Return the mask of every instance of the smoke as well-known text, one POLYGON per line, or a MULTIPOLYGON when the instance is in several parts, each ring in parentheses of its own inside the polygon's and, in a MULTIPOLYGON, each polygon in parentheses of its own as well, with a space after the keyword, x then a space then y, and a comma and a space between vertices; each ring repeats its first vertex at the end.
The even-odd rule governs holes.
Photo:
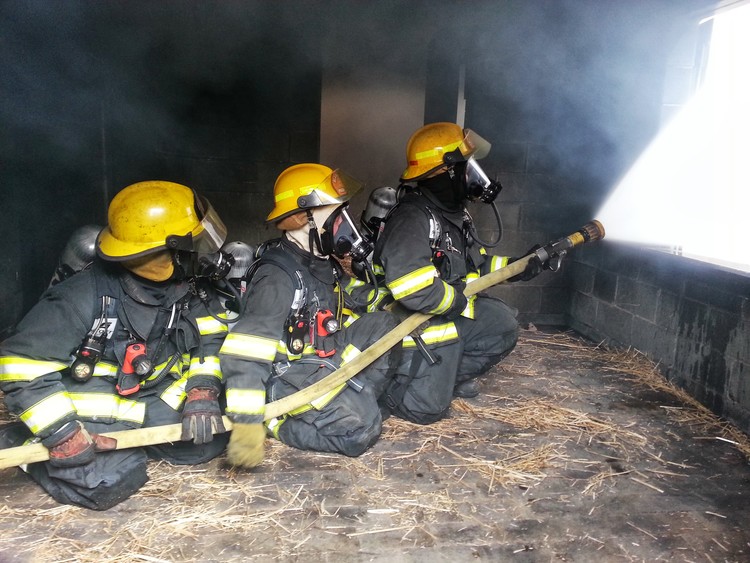
POLYGON ((567 195, 587 201, 603 197, 604 192, 636 159, 640 152, 656 134, 666 60, 691 18, 691 10, 710 2, 609 2, 577 0, 556 0, 551 1, 495 3, 494 14, 488 2, 475 17, 475 49, 473 56, 478 62, 472 95, 481 97, 497 108, 497 115, 472 114, 472 126, 483 132, 478 123, 489 118, 494 142, 531 141, 548 149, 546 167, 581 182, 567 195))

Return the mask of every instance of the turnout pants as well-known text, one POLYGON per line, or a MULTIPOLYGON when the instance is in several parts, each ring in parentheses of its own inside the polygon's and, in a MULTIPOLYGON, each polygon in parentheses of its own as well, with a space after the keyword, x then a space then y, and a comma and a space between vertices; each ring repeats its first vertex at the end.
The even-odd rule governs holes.
MULTIPOLYGON (((378 399, 394 374, 400 353, 400 344, 384 354, 359 373, 340 389, 284 416, 269 422, 268 427, 280 441, 297 449, 339 453, 349 456, 357 456, 363 453, 378 440, 382 429, 382 419, 378 403, 378 399)), ((391 313, 377 312, 366 314, 335 335, 335 354, 328 358, 308 357, 290 363, 287 370, 272 377, 268 385, 268 401, 274 401, 294 393, 320 380, 364 350, 396 326, 397 322, 391 313)))
MULTIPOLYGON (((518 334, 517 311, 496 298, 480 295, 475 301, 475 319, 460 317, 454 321, 459 337, 444 344, 428 346, 436 363, 430 363, 417 348, 404 349, 397 373, 386 391, 383 402, 394 415, 418 424, 429 424, 446 416, 452 400, 455 385, 481 376, 510 353, 517 343, 518 334)), ((442 317, 435 317, 430 324, 439 324, 449 322, 442 317)))
MULTIPOLYGON (((93 461, 85 465, 66 468, 55 467, 46 461, 29 465, 27 471, 54 499, 61 503, 78 505, 95 510, 105 510, 123 501, 139 490, 148 481, 147 458, 162 459, 175 464, 198 464, 208 461, 223 452, 228 440, 228 434, 215 435, 213 441, 206 444, 196 445, 191 442, 183 442, 97 453, 93 461)), ((180 423, 181 413, 173 409, 159 398, 160 392, 175 380, 170 379, 162 385, 157 386, 152 392, 140 392, 138 400, 146 403, 146 412, 143 427, 180 423)), ((102 433, 132 429, 136 426, 118 421, 108 423, 84 421, 84 425, 90 433, 102 433)), ((107 383, 97 377, 82 385, 89 387, 103 388, 107 383)), ((81 390, 78 383, 75 390, 81 390)))

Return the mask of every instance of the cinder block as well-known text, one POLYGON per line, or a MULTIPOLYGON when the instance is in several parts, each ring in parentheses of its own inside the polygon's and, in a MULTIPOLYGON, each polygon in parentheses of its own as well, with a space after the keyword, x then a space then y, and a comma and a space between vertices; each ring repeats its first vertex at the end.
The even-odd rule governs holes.
POLYGON ((656 318, 656 312, 658 301, 659 290, 654 286, 641 283, 634 279, 620 275, 618 278, 615 301, 616 305, 632 313, 638 317, 654 322, 656 318))
POLYGON ((606 303, 614 303, 615 299, 617 284, 617 276, 609 272, 602 270, 597 270, 594 282, 594 287, 592 292, 595 297, 606 303))

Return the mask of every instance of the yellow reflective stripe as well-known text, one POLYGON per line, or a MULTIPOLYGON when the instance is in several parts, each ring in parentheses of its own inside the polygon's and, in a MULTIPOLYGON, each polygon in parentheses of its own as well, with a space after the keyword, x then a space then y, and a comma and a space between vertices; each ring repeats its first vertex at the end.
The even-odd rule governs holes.
MULTIPOLYGON (((203 317, 195 318, 201 335, 216 334, 228 332, 228 325, 210 316, 208 317, 203 317)), ((223 313, 217 316, 226 318, 226 314, 223 313)))
POLYGON ((464 281, 468 283, 469 282, 477 279, 480 277, 480 273, 477 271, 474 271, 470 272, 465 276, 464 281))
POLYGON ((227 413, 251 415, 262 415, 265 410, 265 403, 266 397, 265 390, 249 389, 237 389, 231 388, 226 390, 227 407, 226 409, 227 413))
POLYGON ((185 400, 186 396, 185 388, 187 379, 184 377, 175 381, 164 390, 160 396, 160 399, 170 406, 173 410, 177 411, 185 400))
POLYGON ((279 440, 279 430, 281 426, 287 419, 286 415, 280 417, 271 419, 265 422, 267 430, 271 432, 275 439, 279 440))
POLYGON ((118 367, 117 365, 107 362, 98 362, 95 366, 93 376, 102 376, 100 377, 109 376, 113 376, 113 377, 117 375, 118 367))
POLYGON ((26 424, 33 433, 37 434, 61 419, 76 412, 74 405, 67 392, 60 391, 49 396, 43 399, 22 413, 19 418, 26 424))
POLYGON ((454 288, 448 284, 443 282, 443 286, 445 290, 443 297, 440 304, 430 312, 434 314, 441 314, 448 310, 452 306, 454 302, 456 297, 456 293, 454 288))
MULTIPOLYGON (((427 344, 443 343, 458 339, 458 332, 454 322, 439 324, 441 325, 430 326, 420 334, 421 339, 427 344)), ((403 347, 415 347, 416 345, 411 337, 408 336, 403 339, 403 347)))
POLYGON ((344 321, 343 325, 345 328, 351 326, 356 320, 360 318, 360 315, 359 315, 355 313, 351 312, 344 321))
POLYGON ((461 314, 461 316, 471 319, 475 319, 475 306, 477 295, 473 295, 468 298, 467 306, 461 314))
POLYGON ((360 287, 365 285, 365 282, 353 277, 350 277, 348 282, 344 289, 348 292, 355 288, 360 287))
POLYGON ((220 366, 220 361, 218 357, 214 356, 205 356, 201 364, 201 357, 195 357, 190 361, 190 365, 186 375, 188 377, 193 377, 197 375, 211 375, 216 377, 221 380, 222 378, 222 372, 220 366))
MULTIPOLYGON (((182 376, 185 369, 189 364, 190 360, 189 354, 185 353, 177 360, 170 370, 170 373, 175 373, 180 376, 182 376)), ((169 362, 168 360, 158 365, 154 366, 152 373, 145 381, 153 380, 159 376, 159 375, 169 362)))
POLYGON ((276 355, 278 341, 270 338, 248 335, 237 333, 230 333, 223 342, 220 353, 233 355, 255 360, 273 361, 276 355))
POLYGON ((81 417, 95 419, 103 418, 142 424, 145 418, 146 404, 107 393, 68 393, 74 404, 76 410, 81 417))
POLYGON ((397 279, 387 285, 395 299, 399 300, 413 293, 431 285, 438 274, 434 266, 430 265, 418 269, 397 279))
POLYGON ((432 148, 424 151, 417 152, 415 155, 416 161, 410 160, 409 163, 419 164, 425 160, 431 160, 436 157, 452 151, 459 147, 463 143, 463 139, 457 142, 448 144, 444 146, 432 148))
POLYGON ((342 366, 348 362, 349 362, 358 356, 361 352, 357 347, 352 344, 348 344, 343 351, 341 355, 341 364, 342 366))
POLYGON ((490 268, 490 271, 495 271, 507 266, 509 258, 504 256, 492 256, 490 268))
POLYGON ((0 382, 21 381, 30 381, 49 373, 56 372, 68 367, 68 364, 59 362, 34 360, 26 358, 10 356, 0 358, 0 382))
POLYGON ((385 274, 385 271, 383 267, 379 264, 373 263, 372 268, 373 266, 373 273, 374 273, 381 276, 385 274))
POLYGON ((294 416, 304 413, 312 409, 321 410, 335 398, 339 394, 340 394, 348 383, 345 382, 328 392, 307 404, 292 410, 287 414, 294 416))

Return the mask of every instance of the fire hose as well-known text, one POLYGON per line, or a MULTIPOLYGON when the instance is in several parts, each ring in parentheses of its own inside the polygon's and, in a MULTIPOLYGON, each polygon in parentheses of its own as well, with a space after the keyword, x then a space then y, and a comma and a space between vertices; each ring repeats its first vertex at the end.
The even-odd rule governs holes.
MULTIPOLYGON (((265 420, 276 418, 308 403, 347 381, 401 341, 434 315, 414 312, 393 329, 349 362, 317 382, 291 395, 267 404, 265 411, 265 420)), ((568 250, 576 246, 604 238, 605 232, 601 222, 593 220, 574 233, 546 245, 502 268, 485 275, 467 284, 464 293, 467 298, 524 272, 530 260, 536 258, 543 264, 558 263, 568 250)), ((182 427, 180 423, 129 430, 118 431, 102 434, 117 441, 116 450, 180 441, 182 427)), ((0 469, 49 460, 49 451, 40 442, 0 450, 0 469)), ((232 422, 224 415, 223 420, 226 431, 232 430, 232 422)))

